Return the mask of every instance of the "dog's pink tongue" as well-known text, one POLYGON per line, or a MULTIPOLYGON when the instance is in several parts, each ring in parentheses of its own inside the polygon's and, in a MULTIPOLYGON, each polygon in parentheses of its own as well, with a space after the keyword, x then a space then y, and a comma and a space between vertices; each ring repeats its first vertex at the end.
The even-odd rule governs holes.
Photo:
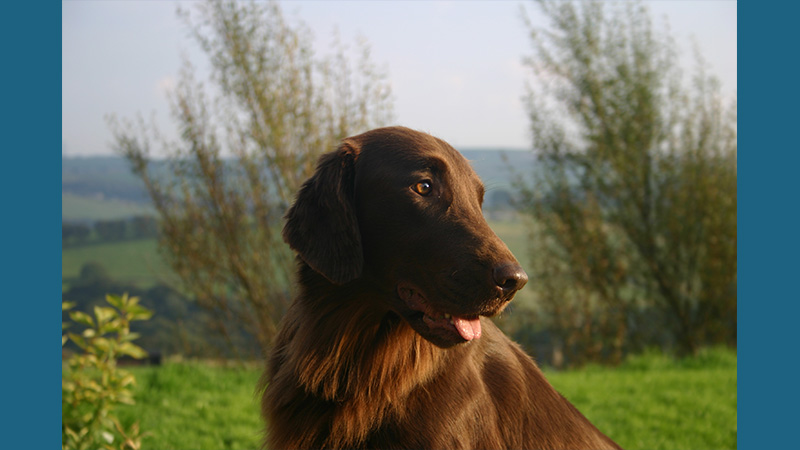
POLYGON ((481 326, 479 318, 469 319, 453 316, 453 322, 457 330, 463 339, 467 341, 480 338, 481 334, 481 326))

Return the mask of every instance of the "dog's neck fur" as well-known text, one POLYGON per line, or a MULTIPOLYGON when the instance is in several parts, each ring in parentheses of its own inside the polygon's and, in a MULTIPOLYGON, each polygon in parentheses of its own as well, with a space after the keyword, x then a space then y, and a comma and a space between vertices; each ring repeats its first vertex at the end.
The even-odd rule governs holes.
POLYGON ((379 293, 359 291, 361 298, 350 296, 346 287, 341 289, 340 294, 310 302, 308 297, 302 295, 295 305, 298 311, 312 309, 316 310, 316 315, 299 313, 305 323, 294 323, 299 332, 290 343, 297 358, 295 369, 304 388, 325 400, 348 403, 366 395, 370 403, 396 401, 415 386, 406 384, 403 380, 407 378, 412 381, 428 380, 446 354, 414 332, 405 322, 393 313, 375 311, 373 296, 379 293), (416 372, 414 377, 403 377, 402 373, 408 371, 416 372), (319 322, 307 322, 311 316, 319 322))
MULTIPOLYGON (((325 442, 307 442, 309 447, 346 447, 364 441, 364 430, 374 430, 388 414, 404 414, 399 408, 411 391, 434 378, 445 366, 445 361, 459 351, 470 351, 465 348, 450 353, 443 351, 420 336, 401 318, 388 310, 376 309, 376 298, 387 295, 371 287, 364 288, 364 280, 331 289, 330 282, 301 262, 300 275, 303 289, 284 319, 270 363, 271 383, 285 383, 286 387, 269 390, 279 397, 266 400, 274 405, 289 404, 297 401, 296 396, 313 397, 320 401, 337 403, 341 410, 336 416, 323 419, 331 434, 325 442)), ((269 420, 285 420, 280 412, 269 420)))
MULTIPOLYGON (((487 388, 481 366, 493 362, 471 357, 470 352, 482 352, 485 339, 508 339, 498 333, 445 350, 437 347, 420 336, 401 318, 388 310, 376 309, 376 296, 387 295, 358 281, 332 289, 328 281, 302 263, 300 273, 303 289, 284 319, 263 385, 270 384, 262 403, 270 426, 269 441, 274 448, 350 448, 366 446, 372 432, 378 430, 387 419, 403 422, 411 412, 404 409, 413 393, 436 388, 436 379, 442 371, 469 371, 474 385, 460 389, 486 396, 487 388), (335 408, 319 408, 321 404, 336 404, 335 408), (286 431, 302 429, 301 433, 286 431)), ((603 447, 605 437, 551 387, 539 370, 518 348, 518 360, 504 360, 503 364, 529 364, 525 370, 535 372, 535 385, 518 392, 521 407, 542 418, 529 424, 533 430, 547 424, 540 432, 547 443, 543 448, 568 447, 573 444, 601 444, 589 446, 603 447), (579 428, 592 428, 598 434, 577 440, 572 434, 579 428)), ((508 436, 501 440, 501 431, 494 431, 491 447, 502 447, 510 442, 508 436)), ((497 418, 496 430, 503 430, 505 418, 497 418)), ((510 392, 521 389, 520 385, 499 387, 510 392)))

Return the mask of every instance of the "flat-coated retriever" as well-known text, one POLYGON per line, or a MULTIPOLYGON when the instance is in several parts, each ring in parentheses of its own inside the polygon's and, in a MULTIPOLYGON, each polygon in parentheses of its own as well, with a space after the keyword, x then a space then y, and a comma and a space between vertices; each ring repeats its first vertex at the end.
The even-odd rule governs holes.
POLYGON ((368 448, 422 449, 583 449, 618 448, 550 385, 532 359, 486 318, 498 314, 527 281, 527 276, 505 244, 494 234, 482 216, 484 187, 466 159, 443 140, 405 128, 381 128, 344 140, 337 150, 321 156, 316 172, 302 187, 286 216, 283 237, 298 254, 299 293, 283 320, 263 380, 262 412, 267 424, 266 447, 277 449, 368 448))

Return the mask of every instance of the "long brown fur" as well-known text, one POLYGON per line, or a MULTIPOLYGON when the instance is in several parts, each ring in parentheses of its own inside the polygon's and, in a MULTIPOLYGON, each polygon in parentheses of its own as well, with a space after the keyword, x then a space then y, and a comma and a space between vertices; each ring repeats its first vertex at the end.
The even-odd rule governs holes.
POLYGON ((486 224, 480 212, 483 187, 465 160, 451 146, 426 134, 402 128, 384 128, 347 139, 337 151, 324 155, 314 176, 304 185, 288 215, 283 237, 298 253, 298 283, 300 292, 284 318, 263 378, 262 412, 267 424, 265 447, 275 449, 368 448, 427 449, 599 449, 620 448, 596 428, 548 383, 534 361, 485 317, 499 312, 527 279, 513 256, 486 224), (438 335, 422 325, 397 292, 408 281, 418 286, 430 308, 469 318, 480 316, 482 336, 462 343, 457 333, 438 335), (402 188, 422 176, 432 181, 437 190, 431 195, 419 196, 402 188))

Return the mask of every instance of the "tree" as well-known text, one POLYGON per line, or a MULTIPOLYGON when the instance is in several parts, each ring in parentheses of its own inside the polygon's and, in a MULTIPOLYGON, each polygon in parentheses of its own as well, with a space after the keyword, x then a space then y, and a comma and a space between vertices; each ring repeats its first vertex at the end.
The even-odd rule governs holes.
POLYGON ((156 219, 150 216, 135 216, 130 219, 133 237, 139 239, 157 237, 157 224, 156 219))
POLYGON ((106 268, 98 262, 91 261, 86 263, 81 267, 78 279, 78 284, 82 285, 99 284, 107 283, 112 280, 106 268))
MULTIPOLYGON (((309 30, 301 23, 289 24, 276 2, 266 3, 211 0, 179 12, 192 36, 210 60, 212 84, 216 90, 210 101, 203 84, 195 79, 193 67, 187 60, 171 99, 173 116, 181 135, 178 142, 167 142, 154 127, 139 119, 137 124, 110 119, 117 150, 127 158, 135 174, 142 178, 159 216, 160 247, 187 291, 220 318, 234 319, 256 337, 262 351, 268 350, 277 322, 290 301, 294 258, 280 237, 281 217, 301 183, 312 173, 319 153, 333 149, 343 137, 389 122, 392 112, 389 86, 384 74, 370 62, 369 48, 361 41, 361 53, 355 69, 337 37, 334 57, 320 58, 313 55, 309 30), (156 141, 169 162, 166 174, 153 169, 151 149, 156 141)), ((223 320, 218 321, 221 333, 231 336, 223 320)))
POLYGON ((691 84, 684 83, 677 60, 678 52, 668 33, 654 30, 647 8, 640 3, 560 2, 540 1, 537 5, 549 22, 549 27, 535 27, 527 21, 535 54, 524 61, 536 76, 525 97, 538 164, 531 183, 517 182, 525 209, 535 218, 531 233, 532 279, 539 280, 539 298, 571 359, 619 360, 626 350, 655 343, 674 346, 688 354, 708 343, 736 344, 736 103, 724 101, 717 79, 707 74, 700 56, 691 84), (666 330, 666 338, 657 335, 653 330, 666 330))
POLYGON ((126 224, 125 220, 117 219, 112 219, 108 220, 101 220, 94 223, 94 228, 98 235, 100 240, 109 242, 123 240, 126 235, 126 224))
POLYGON ((79 223, 74 223, 62 222, 62 245, 69 243, 83 244, 86 241, 91 233, 91 228, 87 225, 79 223))

